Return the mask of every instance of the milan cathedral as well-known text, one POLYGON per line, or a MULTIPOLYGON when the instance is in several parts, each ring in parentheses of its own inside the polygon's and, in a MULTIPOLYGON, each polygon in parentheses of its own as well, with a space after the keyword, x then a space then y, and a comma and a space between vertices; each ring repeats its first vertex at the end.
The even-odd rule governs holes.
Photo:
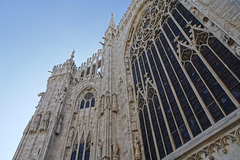
POLYGON ((25 129, 22 138, 14 156, 13 160, 161 160, 234 160, 240 158, 240 4, 239 0, 133 0, 117 27, 112 16, 109 25, 103 38, 102 47, 80 66, 76 66, 74 60, 75 51, 73 51, 71 57, 62 64, 54 66, 51 75, 48 80, 46 92, 39 93, 40 100, 35 112, 25 129))

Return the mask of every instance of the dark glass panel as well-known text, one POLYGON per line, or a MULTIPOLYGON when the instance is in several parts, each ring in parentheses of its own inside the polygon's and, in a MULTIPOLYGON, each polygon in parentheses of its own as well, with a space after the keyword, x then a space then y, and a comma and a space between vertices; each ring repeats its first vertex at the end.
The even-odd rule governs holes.
POLYGON ((147 54, 150 64, 153 74, 155 81, 157 85, 158 90, 159 92, 163 92, 162 88, 161 87, 161 83, 158 72, 157 71, 153 58, 151 50, 148 50, 147 54))
POLYGON ((208 43, 209 45, 214 51, 221 59, 232 71, 239 79, 240 77, 240 63, 239 59, 235 56, 234 56, 232 52, 227 49, 216 37, 210 37, 208 43))
POLYGON ((188 122, 191 129, 194 137, 198 135, 200 132, 201 134, 201 131, 199 127, 195 118, 191 118, 193 119, 188 119, 188 122))
POLYGON ((214 117, 215 122, 217 122, 225 116, 223 114, 216 103, 215 102, 213 103, 209 106, 208 107, 209 110, 212 115, 213 119, 214 117))
MULTIPOLYGON (((211 90, 211 91, 216 99, 219 99, 225 92, 219 84, 215 79, 211 73, 209 72, 207 68, 203 63, 198 56, 195 56, 193 57, 194 61, 192 62, 198 63, 195 65, 201 74, 199 66, 203 66, 201 67, 204 68, 205 72, 203 73, 201 75, 207 85, 211 90)), ((226 99, 226 101, 222 102, 224 101, 219 100, 220 105, 222 109, 223 109, 226 114, 228 114, 235 110, 236 108, 227 95, 225 93, 224 99, 226 99)), ((225 81, 229 80, 228 77, 229 79, 233 75, 229 75, 223 79, 227 80, 225 81)), ((207 95, 208 94, 208 90, 206 88, 203 92, 204 95, 205 91, 207 95)), ((225 74, 231 72, 226 71, 225 74)), ((230 82, 234 84, 234 81, 232 81, 230 82)), ((222 66, 217 66, 220 67, 224 67, 222 66)), ((207 52, 210 54, 212 53, 207 52)), ((205 96, 208 97, 210 96, 205 96)), ((236 83, 235 84, 236 86, 236 83)))
POLYGON ((85 149, 86 147, 85 151, 85 155, 84 160, 89 160, 90 156, 90 145, 87 141, 86 145, 85 149))
POLYGON ((150 78, 151 80, 152 78, 152 76, 150 71, 148 62, 146 56, 146 52, 145 54, 144 50, 142 56, 144 64, 146 69, 146 73, 148 73, 148 75, 150 78))
MULTIPOLYGON (((155 133, 157 144, 157 146, 162 146, 163 146, 162 142, 163 142, 160 131, 158 125, 157 120, 158 122, 154 108, 155 107, 152 100, 149 100, 148 103, 150 112, 151 118, 153 124, 153 128, 155 133)), ((165 155, 165 153, 163 148, 160 148, 158 147, 159 151, 159 154, 161 154, 161 152, 164 152, 165 155)))
POLYGON ((148 136, 148 140, 149 142, 151 155, 152 159, 157 159, 155 146, 154 143, 152 132, 150 124, 150 120, 148 114, 147 108, 145 105, 144 110, 144 115, 146 127, 147 132, 148 136))
POLYGON ((236 107, 227 95, 228 94, 224 94, 221 98, 220 97, 218 101, 219 103, 220 104, 227 115, 231 113, 238 108, 236 108, 236 107))
POLYGON ((201 112, 197 114, 197 119, 198 117, 199 123, 200 123, 203 130, 205 130, 211 126, 211 124, 205 112, 202 110, 201 112))
POLYGON ((195 16, 193 16, 191 12, 186 9, 181 3, 178 3, 177 8, 178 10, 182 15, 188 22, 192 21, 192 23, 198 25, 196 26, 201 25, 203 24, 201 23, 197 20, 195 16))
POLYGON ((74 147, 72 152, 71 159, 71 160, 75 160, 76 159, 77 149, 78 145, 77 144, 72 147, 74 147))
POLYGON ((85 101, 83 99, 81 102, 80 109, 83 109, 84 107, 84 105, 85 101))
MULTIPOLYGON (((238 84, 238 82, 234 76, 230 73, 222 63, 214 54, 208 47, 202 47, 201 52, 202 54, 217 74, 224 83, 229 89, 233 88, 234 86, 238 84)), ((239 64, 240 66, 240 63, 239 64)))
POLYGON ((136 88, 137 80, 136 75, 135 66, 133 62, 132 65, 132 71, 134 83, 135 92, 137 92, 137 86, 136 88))
MULTIPOLYGON (((155 109, 157 113, 158 120, 160 124, 160 126, 163 124, 165 124, 161 110, 161 105, 160 107, 159 101, 157 95, 154 95, 154 99, 153 100, 155 109)), ((161 158, 164 158, 166 155, 165 151, 163 147, 163 141, 159 141, 158 143, 158 147, 159 153, 161 158)), ((168 129, 164 128, 165 131, 168 129)), ((164 132, 162 131, 161 131, 162 133, 164 132)))
POLYGON ((146 73, 145 70, 142 58, 142 56, 139 57, 139 62, 142 75, 142 80, 143 78, 144 87, 146 84, 145 83, 146 79, 145 74, 146 73))
POLYGON ((238 84, 238 85, 231 89, 231 92, 233 95, 238 101, 240 104, 240 84, 238 84))
POLYGON ((208 108, 211 113, 213 117, 216 122, 222 118, 224 117, 224 116, 220 109, 216 103, 212 104, 214 101, 213 97, 211 95, 206 87, 202 81, 199 77, 195 70, 189 62, 185 67, 187 71, 195 86, 199 93, 202 98, 202 99, 206 105, 206 106, 210 106, 208 108), (219 116, 216 116, 217 115, 219 116))
POLYGON ((144 123, 143 114, 141 110, 139 112, 139 117, 141 130, 143 141, 144 148, 146 159, 150 159, 149 149, 148 142, 146 135, 146 129, 144 123))
POLYGON ((179 128, 179 130, 182 136, 184 143, 188 142, 191 138, 190 137, 185 125, 183 125, 183 126, 179 128))
POLYGON ((82 142, 79 147, 78 158, 78 160, 82 160, 83 158, 84 144, 83 142, 82 142))
POLYGON ((189 37, 190 35, 189 30, 190 29, 186 27, 187 23, 186 22, 178 12, 177 10, 173 10, 172 14, 175 19, 184 31, 189 37))
POLYGON ((94 97, 91 101, 91 107, 94 107, 95 105, 95 99, 94 97))
MULTIPOLYGON (((179 36, 179 39, 185 41, 186 41, 186 39, 183 35, 182 33, 173 21, 172 18, 169 18, 168 21, 169 26, 172 30, 175 36, 179 36)), ((176 45, 173 45, 178 43, 173 43, 173 41, 171 41, 172 45, 174 46, 176 45)))
POLYGON ((182 143, 180 139, 179 135, 177 131, 176 131, 172 134, 173 136, 176 148, 179 148, 182 144, 182 143))
POLYGON ((86 103, 86 108, 89 108, 90 102, 88 100, 86 103))

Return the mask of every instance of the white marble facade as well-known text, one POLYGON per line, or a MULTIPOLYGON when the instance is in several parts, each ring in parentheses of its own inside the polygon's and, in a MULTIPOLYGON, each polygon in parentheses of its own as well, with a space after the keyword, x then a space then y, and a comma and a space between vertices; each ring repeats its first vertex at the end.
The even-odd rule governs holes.
MULTIPOLYGON (((106 160, 110 159, 117 160, 138 160, 145 159, 144 150, 138 114, 137 105, 130 61, 130 47, 132 42, 132 38, 144 10, 155 1, 153 0, 133 0, 117 27, 112 17, 106 31, 102 48, 95 53, 84 63, 79 68, 74 64, 74 50, 70 58, 64 63, 53 67, 52 74, 48 80, 46 91, 39 94, 41 98, 34 114, 25 129, 19 146, 13 158, 15 160, 70 160, 73 152, 76 151, 78 155, 80 143, 88 143, 90 147, 83 147, 83 152, 90 151, 90 160, 106 160)), ((240 110, 238 105, 238 109, 231 114, 212 126, 207 130, 191 140, 163 159, 182 159, 193 160, 208 159, 235 160, 239 159, 240 153, 240 110)), ((179 1, 204 23, 205 27, 209 30, 236 55, 240 57, 240 2, 237 0, 181 0, 179 1)), ((83 158, 87 158, 86 153, 83 158)), ((166 5, 169 3, 164 1, 166 5)))

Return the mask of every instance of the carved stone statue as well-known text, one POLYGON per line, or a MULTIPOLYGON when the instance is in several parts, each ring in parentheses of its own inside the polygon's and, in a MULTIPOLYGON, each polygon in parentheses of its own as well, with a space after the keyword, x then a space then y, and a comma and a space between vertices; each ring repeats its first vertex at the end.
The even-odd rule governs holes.
POLYGON ((35 118, 31 126, 30 133, 36 132, 38 129, 40 123, 41 117, 41 116, 39 113, 35 118))
POLYGON ((62 122, 63 120, 63 116, 60 116, 59 120, 58 118, 58 122, 55 133, 58 135, 59 134, 60 134, 62 122))
POLYGON ((138 123, 134 122, 132 124, 132 131, 135 131, 133 132, 138 131, 137 124, 138 123))
POLYGON ((49 123, 50 115, 52 113, 48 112, 46 113, 45 114, 40 126, 40 131, 43 131, 47 129, 49 123))
POLYGON ((67 146, 69 149, 72 145, 72 143, 74 132, 74 128, 72 127, 69 133, 69 134, 67 142, 67 146))
POLYGON ((117 95, 115 94, 113 94, 113 99, 112 108, 112 112, 117 112, 118 111, 117 100, 117 95))
POLYGON ((110 97, 108 96, 106 96, 106 108, 110 108, 110 97))
POLYGON ((133 90, 132 86, 129 85, 127 89, 128 89, 129 101, 132 102, 133 102, 133 90))
POLYGON ((100 100, 99 108, 101 116, 104 112, 104 96, 102 96, 100 100))
POLYGON ((99 146, 98 159, 101 160, 102 158, 102 154, 103 144, 101 140, 99 138, 98 145, 99 146))
POLYGON ((125 63, 126 69, 128 72, 129 68, 130 70, 129 63, 128 57, 125 57, 125 63))
POLYGON ((117 143, 114 141, 112 145, 113 149, 113 160, 118 160, 118 156, 119 158, 118 153, 119 148, 117 143))
POLYGON ((140 143, 138 138, 137 135, 134 141, 135 155, 135 159, 137 160, 141 160, 141 154, 140 143))

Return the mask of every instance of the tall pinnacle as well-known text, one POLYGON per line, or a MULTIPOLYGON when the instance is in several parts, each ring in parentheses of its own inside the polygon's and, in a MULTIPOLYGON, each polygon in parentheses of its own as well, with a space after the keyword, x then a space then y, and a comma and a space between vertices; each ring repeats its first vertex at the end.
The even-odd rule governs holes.
POLYGON ((110 27, 114 29, 115 29, 115 22, 113 16, 113 12, 111 15, 111 19, 109 24, 109 28, 110 27))

